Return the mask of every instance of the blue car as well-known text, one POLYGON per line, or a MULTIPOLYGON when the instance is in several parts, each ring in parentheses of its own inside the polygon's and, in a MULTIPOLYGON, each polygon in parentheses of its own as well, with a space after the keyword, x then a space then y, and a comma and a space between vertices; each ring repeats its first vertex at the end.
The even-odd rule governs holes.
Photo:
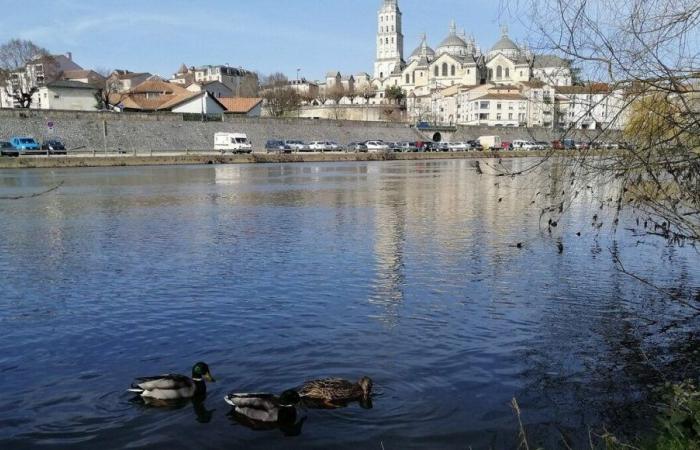
POLYGON ((13 148, 21 152, 26 151, 39 150, 40 148, 39 143, 35 139, 28 137, 13 137, 10 141, 13 148))

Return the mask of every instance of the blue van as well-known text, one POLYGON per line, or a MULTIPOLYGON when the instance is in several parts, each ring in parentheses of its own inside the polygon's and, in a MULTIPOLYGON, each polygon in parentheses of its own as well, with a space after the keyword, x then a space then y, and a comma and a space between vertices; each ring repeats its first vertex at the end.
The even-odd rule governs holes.
POLYGON ((40 149, 39 143, 34 139, 30 137, 12 137, 10 142, 13 148, 21 152, 27 151, 38 150, 40 149))

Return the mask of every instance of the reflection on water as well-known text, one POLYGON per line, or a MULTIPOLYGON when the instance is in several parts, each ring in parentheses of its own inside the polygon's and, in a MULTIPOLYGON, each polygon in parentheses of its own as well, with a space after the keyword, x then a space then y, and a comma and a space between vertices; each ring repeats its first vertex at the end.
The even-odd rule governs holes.
MULTIPOLYGON (((548 227, 535 203, 559 190, 556 165, 533 177, 497 178, 477 174, 469 160, 368 163, 0 171, 0 195, 33 192, 66 180, 60 191, 31 200, 0 203, 3 232, 0 247, 3 294, 0 298, 0 367, 4 391, 0 399, 0 447, 146 448, 332 448, 410 448, 512 448, 517 427, 507 403, 517 395, 532 440, 553 449, 561 445, 561 436, 586 445, 588 425, 624 426, 649 418, 647 410, 638 407, 639 417, 621 414, 640 401, 658 374, 650 367, 672 368, 678 373, 698 365, 692 357, 698 320, 642 284, 616 271, 611 254, 619 255, 629 270, 685 293, 698 289, 700 265, 692 248, 668 249, 655 242, 639 243, 624 232, 594 227, 592 218, 610 225, 615 214, 599 207, 611 187, 603 182, 580 190, 556 228, 548 227), (277 392, 308 379, 331 376, 355 379, 370 374, 381 396, 369 410, 355 404, 336 410, 312 410, 292 441, 279 432, 261 433, 227 415, 223 395, 233 389, 277 392), (167 410, 135 406, 122 389, 136 374, 155 371, 176 372, 203 358, 219 376, 205 401, 167 410)), ((513 170, 532 162, 508 159, 513 170)))

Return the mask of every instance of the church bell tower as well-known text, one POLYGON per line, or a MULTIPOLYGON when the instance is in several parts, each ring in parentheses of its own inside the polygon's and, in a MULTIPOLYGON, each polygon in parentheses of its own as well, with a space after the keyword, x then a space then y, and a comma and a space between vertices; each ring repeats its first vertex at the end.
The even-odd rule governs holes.
POLYGON ((377 50, 374 69, 374 77, 382 79, 388 77, 394 70, 397 66, 401 67, 403 63, 403 51, 402 14, 398 5, 398 0, 382 0, 382 6, 378 13, 377 46, 377 50))

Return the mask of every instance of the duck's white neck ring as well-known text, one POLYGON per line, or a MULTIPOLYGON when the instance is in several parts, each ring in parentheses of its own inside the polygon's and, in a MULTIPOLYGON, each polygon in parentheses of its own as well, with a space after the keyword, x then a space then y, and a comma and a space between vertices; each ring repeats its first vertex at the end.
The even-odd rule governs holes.
POLYGON ((204 380, 201 378, 193 378, 193 381, 200 382, 204 380))

